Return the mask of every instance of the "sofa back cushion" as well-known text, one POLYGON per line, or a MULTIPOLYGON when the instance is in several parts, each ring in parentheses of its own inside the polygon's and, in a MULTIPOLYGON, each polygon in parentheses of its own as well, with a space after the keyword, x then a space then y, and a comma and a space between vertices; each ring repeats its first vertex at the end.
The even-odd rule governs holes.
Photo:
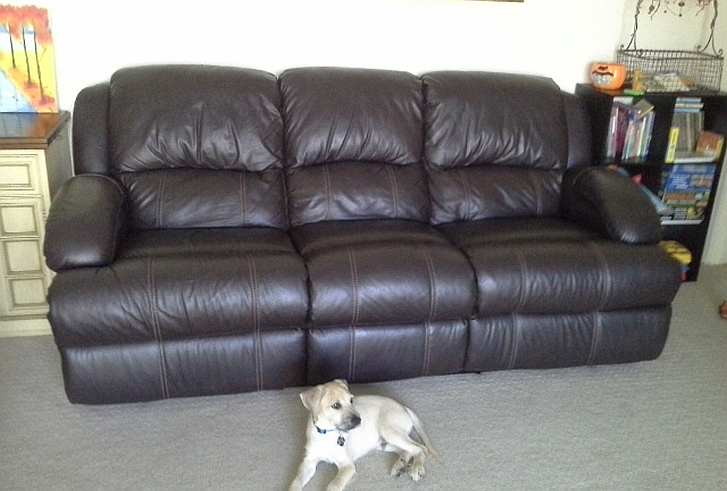
POLYGON ((549 79, 529 76, 478 72, 434 72, 422 76, 425 94, 425 155, 429 171, 429 184, 432 202, 432 223, 438 223, 499 217, 556 215, 559 211, 561 174, 570 162, 567 118, 560 89, 549 79))
POLYGON ((420 80, 411 74, 394 71, 336 68, 303 68, 287 70, 279 77, 286 125, 286 157, 290 220, 293 225, 330 220, 347 220, 381 218, 394 218, 427 221, 429 217, 429 204, 426 179, 421 163, 422 151, 422 93, 420 80))
POLYGON ((229 226, 254 226, 287 227, 283 169, 283 127, 277 81, 274 75, 255 70, 207 66, 151 66, 124 69, 115 73, 110 82, 108 110, 109 156, 111 171, 126 187, 130 202, 132 226, 142 229, 229 226))

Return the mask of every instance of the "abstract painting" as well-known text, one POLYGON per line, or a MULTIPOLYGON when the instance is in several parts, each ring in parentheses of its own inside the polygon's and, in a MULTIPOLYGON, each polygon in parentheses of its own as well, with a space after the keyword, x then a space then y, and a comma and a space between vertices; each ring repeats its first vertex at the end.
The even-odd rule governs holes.
POLYGON ((18 6, 0 5, 0 112, 58 112, 57 91, 55 69, 54 50, 47 10, 34 6, 18 6))

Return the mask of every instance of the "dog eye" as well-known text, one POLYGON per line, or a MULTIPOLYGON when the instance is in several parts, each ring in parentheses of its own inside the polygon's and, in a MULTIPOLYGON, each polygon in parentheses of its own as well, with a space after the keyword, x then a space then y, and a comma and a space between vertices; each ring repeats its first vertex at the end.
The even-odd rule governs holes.
POLYGON ((354 398, 353 397, 350 399, 350 403, 353 404, 354 398))
POLYGON ((340 402, 336 402, 331 406, 333 409, 340 410, 342 406, 340 402))

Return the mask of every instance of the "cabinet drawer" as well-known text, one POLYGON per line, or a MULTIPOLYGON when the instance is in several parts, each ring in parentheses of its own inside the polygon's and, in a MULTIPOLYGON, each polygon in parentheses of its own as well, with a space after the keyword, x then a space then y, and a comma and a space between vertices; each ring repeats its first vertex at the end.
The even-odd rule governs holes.
POLYGON ((35 316, 47 313, 48 307, 46 302, 47 288, 46 278, 43 276, 25 276, 19 277, 3 278, 3 289, 5 293, 0 300, 0 317, 27 316, 35 316))
POLYGON ((3 272, 5 276, 15 275, 38 274, 44 274, 43 265, 43 259, 40 239, 14 239, 0 241, 0 254, 4 258, 3 272))
POLYGON ((33 237, 40 238, 42 235, 42 228, 44 221, 44 216, 42 203, 41 199, 26 198, 4 199, 0 198, 0 238, 27 237, 33 237))
POLYGON ((41 186, 40 171, 43 158, 42 152, 26 151, 10 152, 4 152, 0 153, 0 195, 31 194, 41 195, 42 191, 41 186))

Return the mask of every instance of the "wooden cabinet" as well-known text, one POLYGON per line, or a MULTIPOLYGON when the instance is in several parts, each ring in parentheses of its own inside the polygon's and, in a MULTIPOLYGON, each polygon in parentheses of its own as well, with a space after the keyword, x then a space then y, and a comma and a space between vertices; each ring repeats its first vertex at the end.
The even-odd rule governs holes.
MULTIPOLYGON (((673 165, 664 162, 666 155, 675 102, 678 97, 699 97, 703 103, 704 121, 704 128, 727 136, 727 94, 714 92, 710 93, 647 93, 644 97, 654 105, 655 121, 647 158, 642 161, 630 162, 611 162, 606 159, 606 145, 613 98, 624 94, 618 91, 600 91, 587 84, 578 84, 575 91, 586 103, 591 118, 593 145, 593 160, 595 164, 617 164, 633 175, 639 173, 642 177, 642 183, 656 193, 663 185, 664 170, 673 165)), ((720 179, 725 153, 724 148, 721 155, 715 161, 716 167, 710 195, 703 222, 696 224, 664 224, 662 227, 664 240, 675 240, 683 244, 691 251, 693 259, 687 274, 687 281, 695 281, 698 276, 718 184, 720 179)), ((712 226, 725 226, 725 224, 715 224, 712 226)))
POLYGON ((5 113, 0 115, 0 336, 50 333, 46 317, 48 310, 46 295, 53 273, 46 267, 43 253, 44 227, 52 196, 61 184, 72 175, 72 170, 68 137, 68 113, 52 114, 35 114, 5 113))

